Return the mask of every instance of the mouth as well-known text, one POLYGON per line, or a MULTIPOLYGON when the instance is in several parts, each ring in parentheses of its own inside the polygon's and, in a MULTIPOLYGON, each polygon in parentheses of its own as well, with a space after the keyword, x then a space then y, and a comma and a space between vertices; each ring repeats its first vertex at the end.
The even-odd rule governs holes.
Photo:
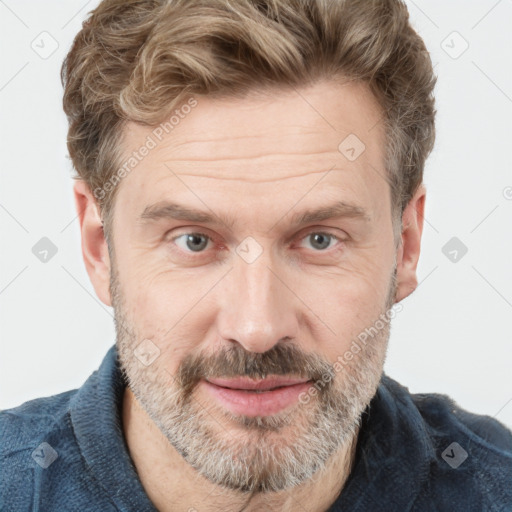
POLYGON ((228 389, 252 391, 268 391, 282 387, 291 386, 308 382, 308 379, 291 378, 281 377, 270 377, 259 380, 255 380, 243 377, 241 378, 221 379, 207 379, 209 383, 228 389))
POLYGON ((297 403, 300 395, 310 387, 313 381, 302 378, 295 378, 275 376, 260 380, 249 379, 244 377, 227 379, 218 378, 202 380, 201 384, 214 400, 224 408, 237 415, 244 415, 249 417, 273 415, 297 403))

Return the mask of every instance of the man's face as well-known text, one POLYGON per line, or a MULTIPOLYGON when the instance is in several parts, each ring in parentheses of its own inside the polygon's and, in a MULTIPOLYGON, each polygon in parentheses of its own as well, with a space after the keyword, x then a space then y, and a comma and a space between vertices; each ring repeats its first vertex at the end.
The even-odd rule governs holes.
POLYGON ((204 476, 221 485, 246 491, 283 489, 312 477, 357 430, 359 417, 375 392, 382 372, 389 332, 387 323, 356 352, 351 343, 391 307, 395 300, 396 249, 393 234, 389 186, 384 178, 384 137, 380 121, 382 114, 374 98, 362 84, 323 82, 305 90, 276 92, 274 96, 216 100, 197 97, 198 103, 169 134, 155 135, 154 129, 129 123, 124 141, 127 157, 151 137, 158 143, 119 184, 113 224, 115 259, 112 263, 111 291, 116 320, 118 350, 133 393, 176 450, 204 476), (337 216, 304 219, 302 214, 329 208, 343 202, 337 216), (195 210, 213 218, 177 219, 170 215, 195 210), (314 393, 311 384, 330 374, 314 393), (266 378, 258 391, 246 388, 266 378), (335 362, 343 361, 342 369, 332 370, 335 362), (354 352, 347 365, 346 351, 354 352), (354 133, 366 147, 358 145, 354 133))

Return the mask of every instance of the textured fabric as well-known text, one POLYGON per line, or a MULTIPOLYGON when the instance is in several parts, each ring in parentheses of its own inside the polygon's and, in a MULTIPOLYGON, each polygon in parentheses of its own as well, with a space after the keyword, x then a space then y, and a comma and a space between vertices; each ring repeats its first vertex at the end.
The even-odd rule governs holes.
MULTIPOLYGON (((364 413, 353 469, 339 497, 329 510, 333 512, 419 511, 512 512, 512 433, 495 419, 470 413, 460 408, 447 396, 435 394, 410 394, 405 387, 383 374, 377 393, 364 413)), ((94 372, 80 389, 45 398, 40 398, 0 413, 1 455, 0 480, 0 511, 102 511, 127 511, 140 512, 156 510, 145 493, 128 452, 121 426, 122 395, 126 384, 120 371, 115 346, 110 349, 98 371, 94 372)))

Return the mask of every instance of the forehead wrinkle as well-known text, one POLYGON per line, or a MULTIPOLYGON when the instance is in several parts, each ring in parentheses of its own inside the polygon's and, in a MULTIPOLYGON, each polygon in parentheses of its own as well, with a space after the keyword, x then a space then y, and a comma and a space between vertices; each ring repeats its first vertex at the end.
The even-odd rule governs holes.
MULTIPOLYGON (((294 160, 298 160, 302 164, 309 159, 314 160, 322 157, 331 159, 340 156, 337 145, 333 144, 324 146, 322 149, 318 149, 318 144, 313 148, 299 151, 296 145, 289 151, 276 151, 277 147, 262 151, 257 148, 252 151, 242 151, 234 154, 233 147, 222 148, 222 152, 216 148, 216 152, 210 151, 195 151, 191 150, 189 155, 184 152, 173 152, 174 148, 169 147, 160 149, 161 153, 169 152, 168 159, 164 159, 166 163, 170 165, 174 163, 181 164, 205 163, 216 164, 227 162, 234 165, 239 162, 242 166, 245 162, 253 163, 266 160, 280 162, 288 162, 294 160)), ((278 146, 282 150, 282 145, 278 146)))
MULTIPOLYGON (((181 173, 173 171, 179 177, 191 177, 211 179, 227 181, 239 181, 245 183, 257 183, 262 184, 269 183, 297 178, 301 178, 313 175, 326 173, 329 171, 323 170, 316 171, 309 171, 302 174, 295 174, 283 177, 277 177, 268 179, 247 179, 249 176, 230 176, 206 174, 198 174, 185 172, 181 173)), ((332 169, 331 172, 334 171, 347 171, 344 169, 332 169)), ((259 176, 255 174, 251 175, 256 177, 259 176)))

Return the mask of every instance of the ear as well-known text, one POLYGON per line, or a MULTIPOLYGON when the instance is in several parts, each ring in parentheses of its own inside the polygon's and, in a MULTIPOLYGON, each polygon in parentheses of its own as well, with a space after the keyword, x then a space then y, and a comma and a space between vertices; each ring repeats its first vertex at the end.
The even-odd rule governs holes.
POLYGON ((423 229, 424 211, 426 192, 424 185, 420 186, 404 210, 402 217, 402 229, 400 245, 397 250, 397 288, 395 302, 398 302, 410 295, 416 288, 418 284, 416 270, 420 254, 421 242, 421 237, 423 229))
POLYGON ((87 272, 97 295, 102 302, 108 306, 111 306, 110 288, 110 271, 111 267, 110 262, 107 243, 104 235, 102 223, 97 202, 88 185, 82 180, 77 180, 73 187, 75 203, 80 223, 81 234, 82 254, 87 272))

